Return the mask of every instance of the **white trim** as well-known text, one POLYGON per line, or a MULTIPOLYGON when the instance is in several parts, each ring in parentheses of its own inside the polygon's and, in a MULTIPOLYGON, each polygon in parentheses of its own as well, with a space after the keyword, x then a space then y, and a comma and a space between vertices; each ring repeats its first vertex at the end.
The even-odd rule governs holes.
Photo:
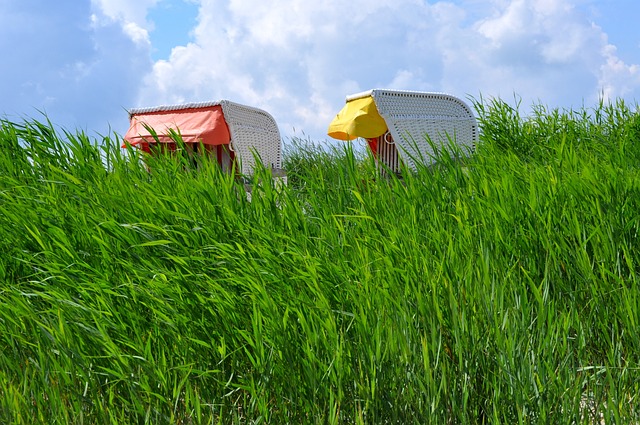
POLYGON ((134 108, 128 110, 129 116, 156 112, 173 111, 184 109, 202 108, 221 105, 222 101, 208 101, 204 102, 194 102, 181 104, 161 105, 152 107, 134 108))

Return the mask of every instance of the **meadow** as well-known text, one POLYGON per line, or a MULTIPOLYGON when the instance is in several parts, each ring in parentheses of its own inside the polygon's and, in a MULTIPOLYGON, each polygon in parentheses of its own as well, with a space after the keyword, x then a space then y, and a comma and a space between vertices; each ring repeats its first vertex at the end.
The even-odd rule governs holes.
POLYGON ((266 168, 257 170, 250 203, 239 181, 203 160, 193 170, 191 160, 161 156, 142 163, 138 151, 121 149, 118 135, 99 137, 57 129, 48 120, 0 121, 0 423, 15 424, 299 424, 640 423, 640 235, 640 113, 622 102, 566 111, 537 106, 526 116, 503 101, 479 99, 473 102, 482 132, 475 154, 461 160, 455 145, 440 149, 435 165, 382 178, 372 158, 348 147, 327 149, 304 139, 289 144, 285 156, 289 185, 277 188, 266 168))

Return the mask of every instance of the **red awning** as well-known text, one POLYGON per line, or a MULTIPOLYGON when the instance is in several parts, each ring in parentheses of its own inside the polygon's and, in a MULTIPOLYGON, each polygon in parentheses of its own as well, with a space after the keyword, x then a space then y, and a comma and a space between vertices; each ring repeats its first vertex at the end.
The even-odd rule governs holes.
POLYGON ((152 128, 157 134, 160 143, 174 143, 169 134, 171 129, 181 134, 183 141, 187 143, 202 143, 206 145, 224 145, 230 143, 230 134, 220 105, 212 105, 203 107, 188 107, 183 109, 161 110, 149 110, 141 112, 132 112, 130 120, 130 127, 123 139, 127 142, 123 146, 125 148, 127 143, 133 146, 137 146, 141 144, 143 148, 150 143, 156 143, 154 138, 145 126, 152 128))

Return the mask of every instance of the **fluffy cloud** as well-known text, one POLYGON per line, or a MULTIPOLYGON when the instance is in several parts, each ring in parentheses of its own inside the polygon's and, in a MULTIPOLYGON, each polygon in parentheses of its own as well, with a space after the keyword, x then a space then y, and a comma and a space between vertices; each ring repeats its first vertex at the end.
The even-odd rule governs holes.
POLYGON ((92 18, 96 13, 88 2, 64 2, 52 3, 35 0, 26 0, 19 2, 0 2, 0 14, 4 22, 0 29, 0 48, 8 59, 2 68, 0 82, 0 115, 17 120, 24 118, 42 119, 40 112, 44 112, 53 122, 72 130, 78 128, 93 133, 106 134, 110 129, 110 123, 116 124, 126 119, 124 107, 135 100, 139 80, 150 71, 151 64, 147 51, 135 44, 118 24, 105 22, 98 26, 92 18))
POLYGON ((125 34, 135 43, 142 46, 149 45, 149 31, 154 26, 146 19, 149 9, 155 7, 159 0, 138 0, 134 1, 126 0, 91 0, 91 3, 96 13, 92 15, 94 24, 98 27, 103 26, 107 26, 112 23, 117 23, 125 34))
POLYGON ((592 10, 583 8, 584 2, 565 0, 515 0, 505 1, 495 0, 491 4, 490 12, 485 16, 478 16, 467 26, 457 28, 453 31, 443 28, 448 36, 440 38, 447 64, 442 84, 447 90, 464 90, 469 93, 481 93, 492 96, 510 97, 517 94, 527 106, 539 101, 550 106, 577 107, 594 104, 604 94, 611 93, 610 97, 639 95, 638 66, 625 64, 616 54, 616 48, 609 44, 606 33, 592 22, 592 10))
POLYGON ((578 9, 579 2, 543 0, 526 1, 514 0, 507 3, 492 16, 478 21, 474 27, 488 42, 479 46, 489 59, 480 65, 484 70, 482 76, 490 75, 489 69, 500 72, 499 85, 486 80, 482 86, 488 88, 488 92, 505 95, 509 91, 515 91, 528 102, 540 101, 551 106, 574 107, 593 104, 603 97, 607 100, 627 96, 638 98, 640 94, 640 70, 638 64, 626 64, 617 56, 616 47, 609 44, 607 35, 602 28, 594 24, 586 11, 578 9))
POLYGON ((598 86, 601 88, 601 95, 606 100, 611 101, 617 98, 623 98, 631 94, 638 94, 640 86, 640 66, 637 64, 628 65, 618 58, 616 54, 616 47, 609 44, 605 44, 602 50, 602 54, 606 60, 600 67, 599 80, 598 86))
POLYGON ((199 23, 194 32, 194 43, 174 49, 169 60, 157 62, 141 99, 148 103, 227 98, 265 108, 274 114, 285 132, 296 128, 308 129, 320 135, 348 93, 379 86, 394 86, 401 88, 436 89, 442 66, 436 47, 422 41, 422 36, 436 31, 429 23, 433 7, 425 3, 403 0, 390 4, 385 1, 354 1, 345 3, 336 0, 321 2, 285 1, 264 2, 203 0, 200 6, 199 23))
POLYGON ((295 129, 305 129, 308 134, 322 138, 327 124, 344 102, 345 95, 376 87, 450 92, 463 98, 480 95, 510 98, 515 94, 522 97, 524 105, 540 101, 551 106, 577 107, 596 100, 603 92, 609 96, 640 92, 638 65, 626 65, 617 56, 602 30, 591 23, 588 14, 571 0, 514 0, 439 2, 366 0, 309 2, 300 0, 276 0, 269 2, 242 0, 201 0, 193 43, 175 48, 169 59, 156 62, 139 99, 140 104, 149 104, 225 98, 262 107, 273 113, 285 134, 295 129))
POLYGON ((53 3, 42 0, 22 0, 18 2, 0 1, 0 48, 12 62, 2 68, 0 114, 29 114, 44 109, 55 122, 103 132, 110 122, 119 133, 127 130, 125 108, 191 101, 227 99, 264 108, 275 116, 285 137, 305 133, 316 140, 325 138, 326 127, 349 94, 377 87, 414 90, 445 91, 463 98, 470 96, 501 97, 511 101, 515 92, 526 106, 538 101, 550 106, 570 107, 593 104, 599 97, 640 99, 640 64, 623 60, 604 29, 597 25, 599 15, 593 11, 593 0, 365 0, 312 2, 307 0, 173 0, 87 0, 53 3), (197 4, 198 16, 188 42, 174 42, 170 56, 152 63, 154 23, 150 16, 165 7, 179 5, 181 1, 197 4))

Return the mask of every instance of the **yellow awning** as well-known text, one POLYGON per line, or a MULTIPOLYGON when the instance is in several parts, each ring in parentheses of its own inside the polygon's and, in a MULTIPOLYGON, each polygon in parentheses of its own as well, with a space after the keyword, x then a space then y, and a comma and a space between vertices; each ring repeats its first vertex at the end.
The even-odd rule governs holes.
POLYGON ((387 127, 386 123, 376 108, 373 97, 367 96, 348 101, 341 111, 336 116, 329 126, 327 134, 333 138, 341 140, 352 140, 358 137, 367 138, 375 138, 382 135, 387 131, 387 127))

